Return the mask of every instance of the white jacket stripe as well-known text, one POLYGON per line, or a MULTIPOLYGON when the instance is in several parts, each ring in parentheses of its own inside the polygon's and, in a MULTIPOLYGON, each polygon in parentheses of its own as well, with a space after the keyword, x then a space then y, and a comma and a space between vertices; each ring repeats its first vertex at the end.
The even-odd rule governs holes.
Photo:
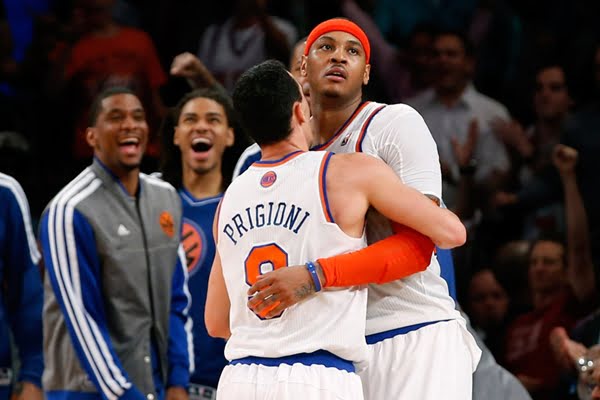
POLYGON ((189 311, 191 304, 191 295, 189 291, 188 284, 188 277, 187 262, 184 250, 182 245, 180 244, 178 248, 178 256, 180 260, 181 268, 183 269, 184 279, 185 279, 183 289, 187 299, 187 304, 183 312, 187 319, 184 327, 186 334, 187 345, 188 349, 189 361, 189 370, 191 374, 195 369, 195 363, 192 328, 193 330, 193 323, 192 319, 189 315, 189 311))
POLYGON ((12 192, 18 203, 22 216, 27 239, 31 259, 34 264, 38 263, 41 257, 32 229, 30 212, 26 196, 20 184, 13 178, 7 175, 0 173, 0 186, 6 187, 12 192))
POLYGON ((74 208, 77 203, 92 193, 101 185, 101 181, 95 178, 94 174, 87 170, 57 196, 50 206, 48 221, 48 231, 52 261, 56 269, 55 273, 58 286, 65 305, 66 317, 70 320, 78 340, 105 396, 109 399, 116 399, 124 393, 124 389, 128 389, 131 385, 124 377, 119 369, 115 364, 111 354, 94 320, 87 315, 82 301, 76 247, 73 228, 73 218, 74 208))

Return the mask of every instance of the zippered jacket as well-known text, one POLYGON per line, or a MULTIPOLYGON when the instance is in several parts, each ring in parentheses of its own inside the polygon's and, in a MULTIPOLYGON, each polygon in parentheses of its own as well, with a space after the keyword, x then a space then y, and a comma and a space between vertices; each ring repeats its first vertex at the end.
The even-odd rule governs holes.
POLYGON ((139 189, 136 196, 129 196, 119 180, 95 158, 93 163, 59 193, 45 210, 40 225, 40 238, 46 270, 44 286, 44 352, 46 367, 43 377, 43 385, 48 400, 63 399, 157 399, 158 384, 153 376, 153 364, 158 366, 158 375, 163 385, 187 387, 193 358, 191 321, 188 317, 190 298, 187 288, 187 272, 185 256, 180 245, 181 202, 175 188, 158 179, 140 173, 139 189))

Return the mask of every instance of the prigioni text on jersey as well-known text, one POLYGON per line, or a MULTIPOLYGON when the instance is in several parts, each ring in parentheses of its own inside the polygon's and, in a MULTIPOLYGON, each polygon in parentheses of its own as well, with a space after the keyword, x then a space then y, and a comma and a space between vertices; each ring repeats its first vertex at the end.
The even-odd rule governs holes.
POLYGON ((267 202, 269 203, 261 203, 254 206, 246 208, 243 212, 236 213, 227 224, 223 227, 223 233, 227 235, 235 246, 238 240, 247 232, 251 230, 271 226, 278 226, 289 230, 297 234, 304 224, 306 220, 310 217, 310 213, 304 210, 300 207, 294 204, 267 202))

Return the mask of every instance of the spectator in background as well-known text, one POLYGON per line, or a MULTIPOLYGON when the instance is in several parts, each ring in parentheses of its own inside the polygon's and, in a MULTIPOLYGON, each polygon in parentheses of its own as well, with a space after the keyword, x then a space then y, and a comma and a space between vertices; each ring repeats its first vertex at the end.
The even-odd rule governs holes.
POLYGON ((225 88, 228 92, 232 92, 234 85, 238 78, 245 70, 270 58, 274 58, 284 62, 288 61, 292 47, 297 37, 296 30, 292 24, 282 19, 267 14, 266 6, 267 0, 237 0, 235 7, 235 14, 220 25, 212 25, 208 27, 201 37, 197 56, 207 68, 225 88))
POLYGON ((475 331, 496 358, 502 355, 504 335, 508 320, 510 300, 505 289, 501 285, 496 278, 494 272, 488 268, 484 268, 473 275, 468 286, 467 302, 465 308, 475 331))
POLYGON ((529 278, 534 310, 529 313, 519 316, 509 327, 506 335, 504 360, 507 368, 517 376, 536 400, 552 399, 559 384, 560 367, 554 358, 550 346, 550 334, 553 328, 560 326, 570 329, 581 318, 594 308, 597 297, 595 280, 587 231, 586 215, 576 181, 575 168, 578 153, 573 149, 558 144, 553 154, 553 161, 560 173, 564 188, 567 225, 567 248, 558 240, 544 237, 533 243, 530 255, 529 278))
MULTIPOLYGON (((583 106, 576 112, 566 119, 562 133, 561 143, 573 148, 578 151, 577 173, 578 183, 589 220, 592 255, 596 271, 596 279, 600 278, 599 268, 600 264, 600 205, 600 187, 597 183, 600 166, 600 135, 594 133, 600 131, 600 44, 596 43, 594 50, 594 58, 590 64, 593 68, 595 85, 593 89, 594 97, 591 102, 583 106)), ((548 173, 534 177, 510 202, 525 210, 530 210, 550 203, 560 198, 561 192, 561 184, 558 175, 549 170, 548 173)))
MULTIPOLYGON (((559 143, 566 119, 573 104, 567 83, 565 71, 560 65, 550 64, 540 68, 536 74, 533 101, 536 119, 533 125, 525 129, 516 121, 509 121, 497 120, 493 122, 495 132, 507 147, 512 160, 518 186, 525 192, 531 190, 530 185, 535 177, 544 179, 557 173, 551 163, 552 151, 555 145, 559 143)), ((529 211, 524 234, 525 238, 531 239, 539 235, 541 230, 562 230, 562 209, 556 201, 549 205, 543 204, 536 209, 529 211)), ((494 196, 496 204, 501 206, 517 204, 519 195, 504 192, 500 192, 494 196)))
POLYGON ((530 182, 532 175, 539 173, 552 165, 551 155, 555 145, 559 143, 562 130, 570 109, 573 105, 573 101, 569 91, 566 74, 564 68, 556 64, 548 64, 538 70, 535 77, 535 89, 533 101, 536 119, 533 125, 525 129, 516 121, 495 120, 493 125, 498 136, 516 156, 514 166, 517 171, 520 184, 524 186, 530 182))
POLYGON ((190 306, 185 255, 180 244, 181 220, 181 202, 174 188, 163 181, 140 173, 139 169, 148 138, 148 129, 142 104, 130 89, 111 88, 99 94, 91 107, 91 126, 86 130, 88 142, 94 151, 94 161, 50 202, 42 217, 40 235, 46 269, 44 321, 44 353, 46 364, 43 381, 46 398, 52 400, 119 398, 141 400, 186 400, 190 370, 193 370, 191 323, 188 314, 190 306))
MULTIPOLYGON (((76 159, 87 163, 92 153, 85 140, 85 131, 88 125, 89 108, 94 97, 104 89, 112 87, 127 87, 133 90, 142 102, 147 113, 147 118, 151 132, 155 131, 163 114, 163 107, 158 88, 166 82, 166 76, 159 61, 154 45, 149 35, 138 29, 120 26, 113 18, 112 13, 115 0, 82 0, 81 5, 88 32, 74 44, 65 68, 65 80, 68 88, 67 95, 71 102, 76 133, 73 152, 76 159)), ((157 156, 157 142, 151 135, 147 155, 157 156)))
POLYGON ((392 103, 396 103, 416 95, 432 85, 434 77, 432 65, 434 31, 433 27, 425 24, 416 25, 412 31, 407 35, 406 49, 397 48, 387 41, 370 15, 360 8, 355 0, 341 0, 341 9, 344 16, 362 26, 370 40, 374 71, 384 83, 384 87, 388 100, 392 103))
POLYGON ((218 205, 228 184, 228 179, 223 176, 222 166, 224 153, 234 143, 233 117, 234 113, 230 98, 222 91, 214 88, 203 88, 190 92, 181 99, 175 109, 172 123, 166 123, 163 127, 162 136, 161 167, 163 179, 170 183, 178 190, 183 206, 182 240, 187 259, 189 278, 189 285, 193 306, 190 313, 193 321, 195 369, 190 378, 190 394, 193 399, 215 399, 217 386, 221 373, 227 362, 224 356, 225 340, 208 336, 204 318, 206 298, 209 278, 215 253, 215 242, 213 236, 213 223, 218 205))
POLYGON ((18 182, 10 176, 0 173, 0 248, 0 400, 42 400, 41 378, 44 367, 42 353, 42 312, 43 294, 40 273, 38 266, 41 257, 33 233, 27 198, 18 182), (15 360, 12 360, 9 327, 17 347, 20 364, 19 375, 14 379, 18 386, 11 389, 15 360), (10 397, 12 391, 14 397, 10 397))
POLYGON ((445 30, 457 30, 466 27, 476 7, 477 0, 456 0, 450 1, 428 0, 378 0, 374 12, 376 21, 382 32, 387 38, 399 43, 404 41, 417 25, 421 23, 429 23, 439 27, 445 30))
POLYGON ((475 66, 473 49, 465 36, 458 32, 446 31, 438 34, 434 41, 434 66, 437 76, 434 87, 413 98, 406 101, 421 113, 431 131, 439 151, 444 187, 444 201, 451 209, 456 201, 456 187, 461 173, 456 153, 461 153, 468 150, 462 148, 467 147, 476 163, 476 170, 473 171, 475 184, 490 190, 504 184, 510 168, 510 163, 503 145, 496 137, 492 129, 491 122, 496 119, 510 120, 506 107, 477 91, 471 82, 475 66))
POLYGON ((593 260, 596 271, 596 280, 600 279, 600 187, 598 183, 598 171, 600 171, 600 133, 600 85, 600 41, 595 45, 595 52, 593 65, 595 85, 593 88, 595 97, 591 102, 583 107, 567 120, 561 143, 574 148, 578 153, 577 174, 578 182, 589 222, 593 260))
POLYGON ((479 0, 467 28, 468 36, 475 48, 475 52, 478 63, 473 79, 478 89, 487 95, 496 99, 506 99, 508 94, 508 88, 512 87, 512 82, 517 74, 517 64, 519 60, 522 43, 522 28, 519 16, 515 13, 506 0, 479 0))

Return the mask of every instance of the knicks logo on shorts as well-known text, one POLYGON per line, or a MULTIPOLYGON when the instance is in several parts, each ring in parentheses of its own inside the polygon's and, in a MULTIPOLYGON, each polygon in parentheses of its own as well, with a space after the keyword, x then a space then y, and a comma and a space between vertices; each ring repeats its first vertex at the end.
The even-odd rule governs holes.
POLYGON ((193 275, 201 266, 204 260, 206 254, 205 237, 204 233, 200 227, 193 222, 187 219, 184 219, 182 227, 182 245, 185 252, 188 270, 188 275, 193 275))
POLYGON ((171 238, 174 236, 174 221, 172 216, 169 212, 165 211, 164 211, 160 214, 159 219, 159 223, 161 227, 161 228, 166 235, 171 238))
POLYGON ((276 173, 272 171, 267 171, 262 177, 260 183, 262 187, 267 188, 273 185, 277 179, 277 177, 276 173))

